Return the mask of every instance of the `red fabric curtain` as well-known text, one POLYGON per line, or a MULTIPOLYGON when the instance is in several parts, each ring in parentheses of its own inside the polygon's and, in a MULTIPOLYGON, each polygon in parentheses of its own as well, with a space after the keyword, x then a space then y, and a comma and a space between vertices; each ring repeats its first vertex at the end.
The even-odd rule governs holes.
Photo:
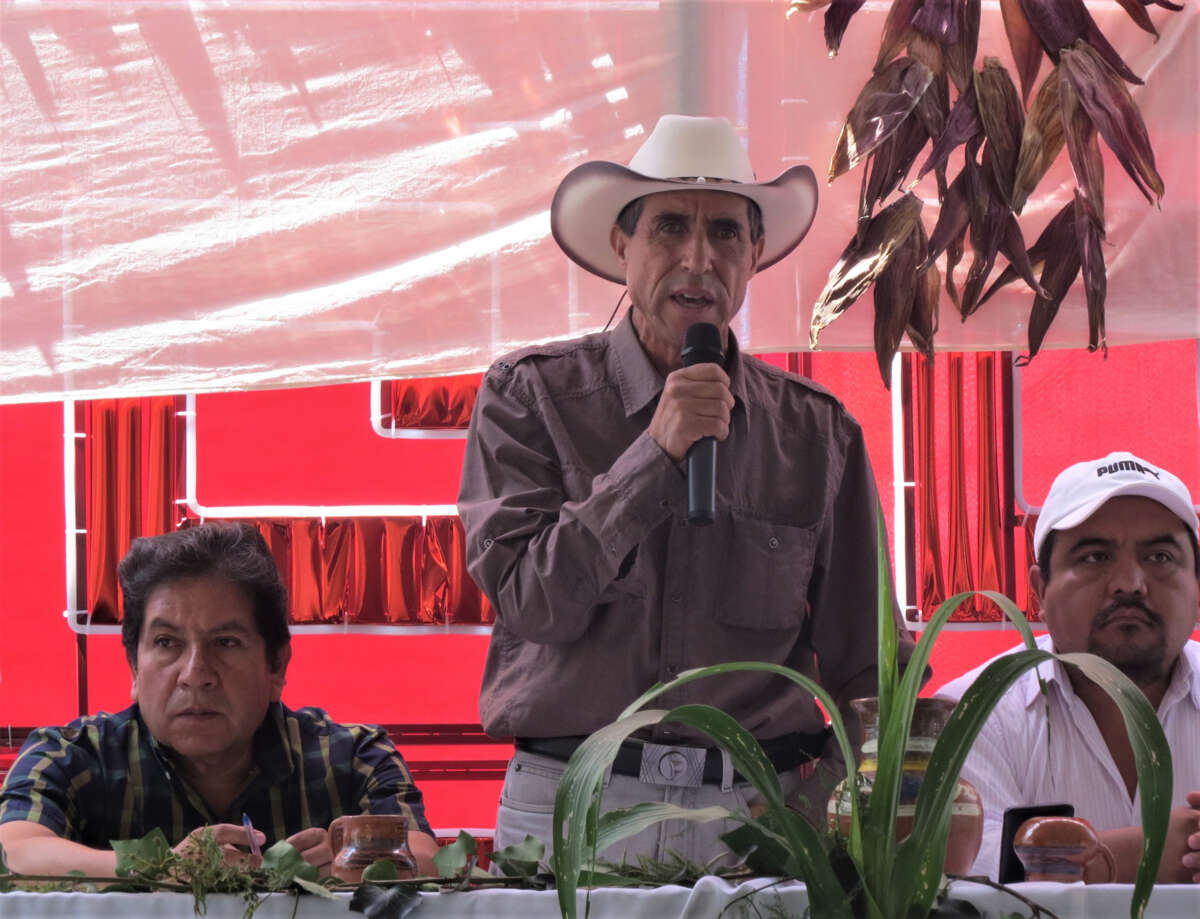
POLYGON ((482 378, 481 374, 464 375, 423 379, 385 380, 381 389, 381 401, 384 408, 383 426, 388 427, 393 420, 396 428, 464 429, 468 426, 476 395, 482 378))
MULTIPOLYGON (((997 361, 994 353, 976 354, 977 428, 977 548, 975 580, 976 589, 1003 592, 1004 545, 1003 520, 1001 509, 1001 472, 1003 460, 999 450, 997 434, 998 396, 996 383, 997 361)), ((999 619, 1002 615, 996 605, 986 598, 976 597, 975 610, 980 619, 999 619)))
MULTIPOLYGON (((965 468, 965 456, 963 354, 953 354, 949 356, 947 369, 949 437, 949 567, 946 578, 949 596, 973 589, 969 536, 965 468)), ((954 614, 956 618, 962 618, 966 611, 962 607, 954 614)))

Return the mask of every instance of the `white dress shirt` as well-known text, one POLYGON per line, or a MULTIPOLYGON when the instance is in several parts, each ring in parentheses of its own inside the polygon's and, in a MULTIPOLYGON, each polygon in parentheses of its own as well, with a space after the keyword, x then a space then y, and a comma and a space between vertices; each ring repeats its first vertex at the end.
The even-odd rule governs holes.
MULTIPOLYGON (((1098 831, 1141 825, 1140 792, 1130 798, 1122 777, 1090 711, 1074 691, 1063 666, 1056 662, 1038 667, 1048 687, 1048 697, 1042 697, 1034 670, 1026 671, 1004 695, 982 729, 964 765, 962 776, 974 785, 981 797, 985 812, 982 846, 971 873, 997 878, 1004 810, 1010 807, 1059 803, 1072 803, 1076 816, 1087 820, 1098 831)), ((1157 712, 1172 753, 1174 777, 1172 806, 1186 806, 1186 793, 1200 789, 1200 642, 1187 642, 1157 712)), ((939 688, 938 696, 958 700, 990 661, 939 688)), ((1039 648, 1053 650, 1049 634, 1037 638, 1039 648)), ((1021 644, 1006 653, 1024 648, 1021 644)))

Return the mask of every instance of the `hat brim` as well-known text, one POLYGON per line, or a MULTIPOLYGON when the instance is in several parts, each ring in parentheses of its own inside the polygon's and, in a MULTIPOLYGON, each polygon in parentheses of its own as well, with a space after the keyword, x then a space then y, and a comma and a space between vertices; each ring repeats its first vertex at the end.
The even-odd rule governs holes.
POLYGON ((794 249, 808 232, 815 215, 818 193, 817 181, 812 169, 805 165, 792 166, 770 182, 749 184, 650 178, 617 163, 594 160, 576 167, 560 183, 551 206, 551 231, 555 240, 566 255, 589 272, 619 284, 626 283, 625 273, 610 243, 611 230, 621 210, 636 198, 659 192, 684 190, 719 191, 737 194, 755 201, 762 212, 764 229, 764 248, 756 270, 761 271, 782 259, 794 249))

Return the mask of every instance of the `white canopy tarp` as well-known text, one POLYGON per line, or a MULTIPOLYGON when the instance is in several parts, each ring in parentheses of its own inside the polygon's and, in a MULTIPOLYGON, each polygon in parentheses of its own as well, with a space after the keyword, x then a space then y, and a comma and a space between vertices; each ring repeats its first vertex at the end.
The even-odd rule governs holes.
MULTIPOLYGON (((4 0, 0 10, 0 402, 317 384, 385 376, 431 375, 480 369, 505 349, 603 327, 621 290, 570 265, 549 237, 548 204, 562 174, 589 158, 626 162, 663 111, 725 115, 742 128, 760 179, 805 161, 823 178, 843 119, 868 75, 888 3, 869 2, 852 22, 837 59, 824 51, 821 12, 785 19, 785 2, 498 2, 339 2, 335 0, 159 0, 143 3, 4 0)), ((1161 210, 1149 205, 1106 149, 1110 344, 1200 336, 1197 127, 1200 122, 1200 29, 1194 1, 1180 14, 1150 6, 1161 40, 1138 30, 1115 2, 1093 2, 1092 15, 1146 86, 1136 89, 1167 189, 1161 210)), ((756 279, 735 328, 745 346, 760 351, 806 348, 812 305, 853 229, 858 170, 823 189, 817 220, 800 250, 756 279)), ((963 325, 944 296, 938 347, 952 349, 1024 348, 1032 294, 1018 281, 963 325)), ((1026 207, 1022 220, 1027 245, 1070 196, 1074 182, 1064 154, 1026 207)), ((822 348, 871 348, 872 307, 868 294, 821 335, 822 348)), ((1076 283, 1046 341, 1053 348, 1087 343, 1083 287, 1076 283)), ((985 0, 980 52, 1011 62, 997 3, 985 0)), ((932 183, 917 190, 935 203, 932 183)))

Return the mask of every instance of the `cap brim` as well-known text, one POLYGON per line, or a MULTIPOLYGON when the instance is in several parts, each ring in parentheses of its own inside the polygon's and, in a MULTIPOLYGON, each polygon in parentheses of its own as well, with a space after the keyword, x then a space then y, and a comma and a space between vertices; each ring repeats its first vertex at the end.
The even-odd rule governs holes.
POLYGON ((1194 536, 1199 536, 1195 507, 1183 500, 1170 489, 1157 483, 1131 482, 1104 493, 1093 500, 1082 505, 1047 525, 1043 532, 1035 533, 1034 555, 1040 554, 1042 544, 1050 532, 1072 529, 1084 523, 1106 503, 1114 498, 1123 496, 1144 497, 1155 501, 1174 513, 1194 536))
POLYGON ((636 198, 658 192, 684 190, 721 191, 741 195, 755 201, 763 212, 764 249, 756 270, 761 271, 783 258, 795 248, 807 233, 815 216, 818 193, 817 181, 812 169, 805 165, 792 166, 770 182, 750 184, 713 182, 703 183, 681 179, 658 179, 645 176, 617 163, 594 161, 577 166, 560 183, 551 206, 551 231, 555 240, 566 255, 586 270, 618 284, 625 284, 625 273, 612 248, 610 240, 611 230, 621 210, 636 198))

